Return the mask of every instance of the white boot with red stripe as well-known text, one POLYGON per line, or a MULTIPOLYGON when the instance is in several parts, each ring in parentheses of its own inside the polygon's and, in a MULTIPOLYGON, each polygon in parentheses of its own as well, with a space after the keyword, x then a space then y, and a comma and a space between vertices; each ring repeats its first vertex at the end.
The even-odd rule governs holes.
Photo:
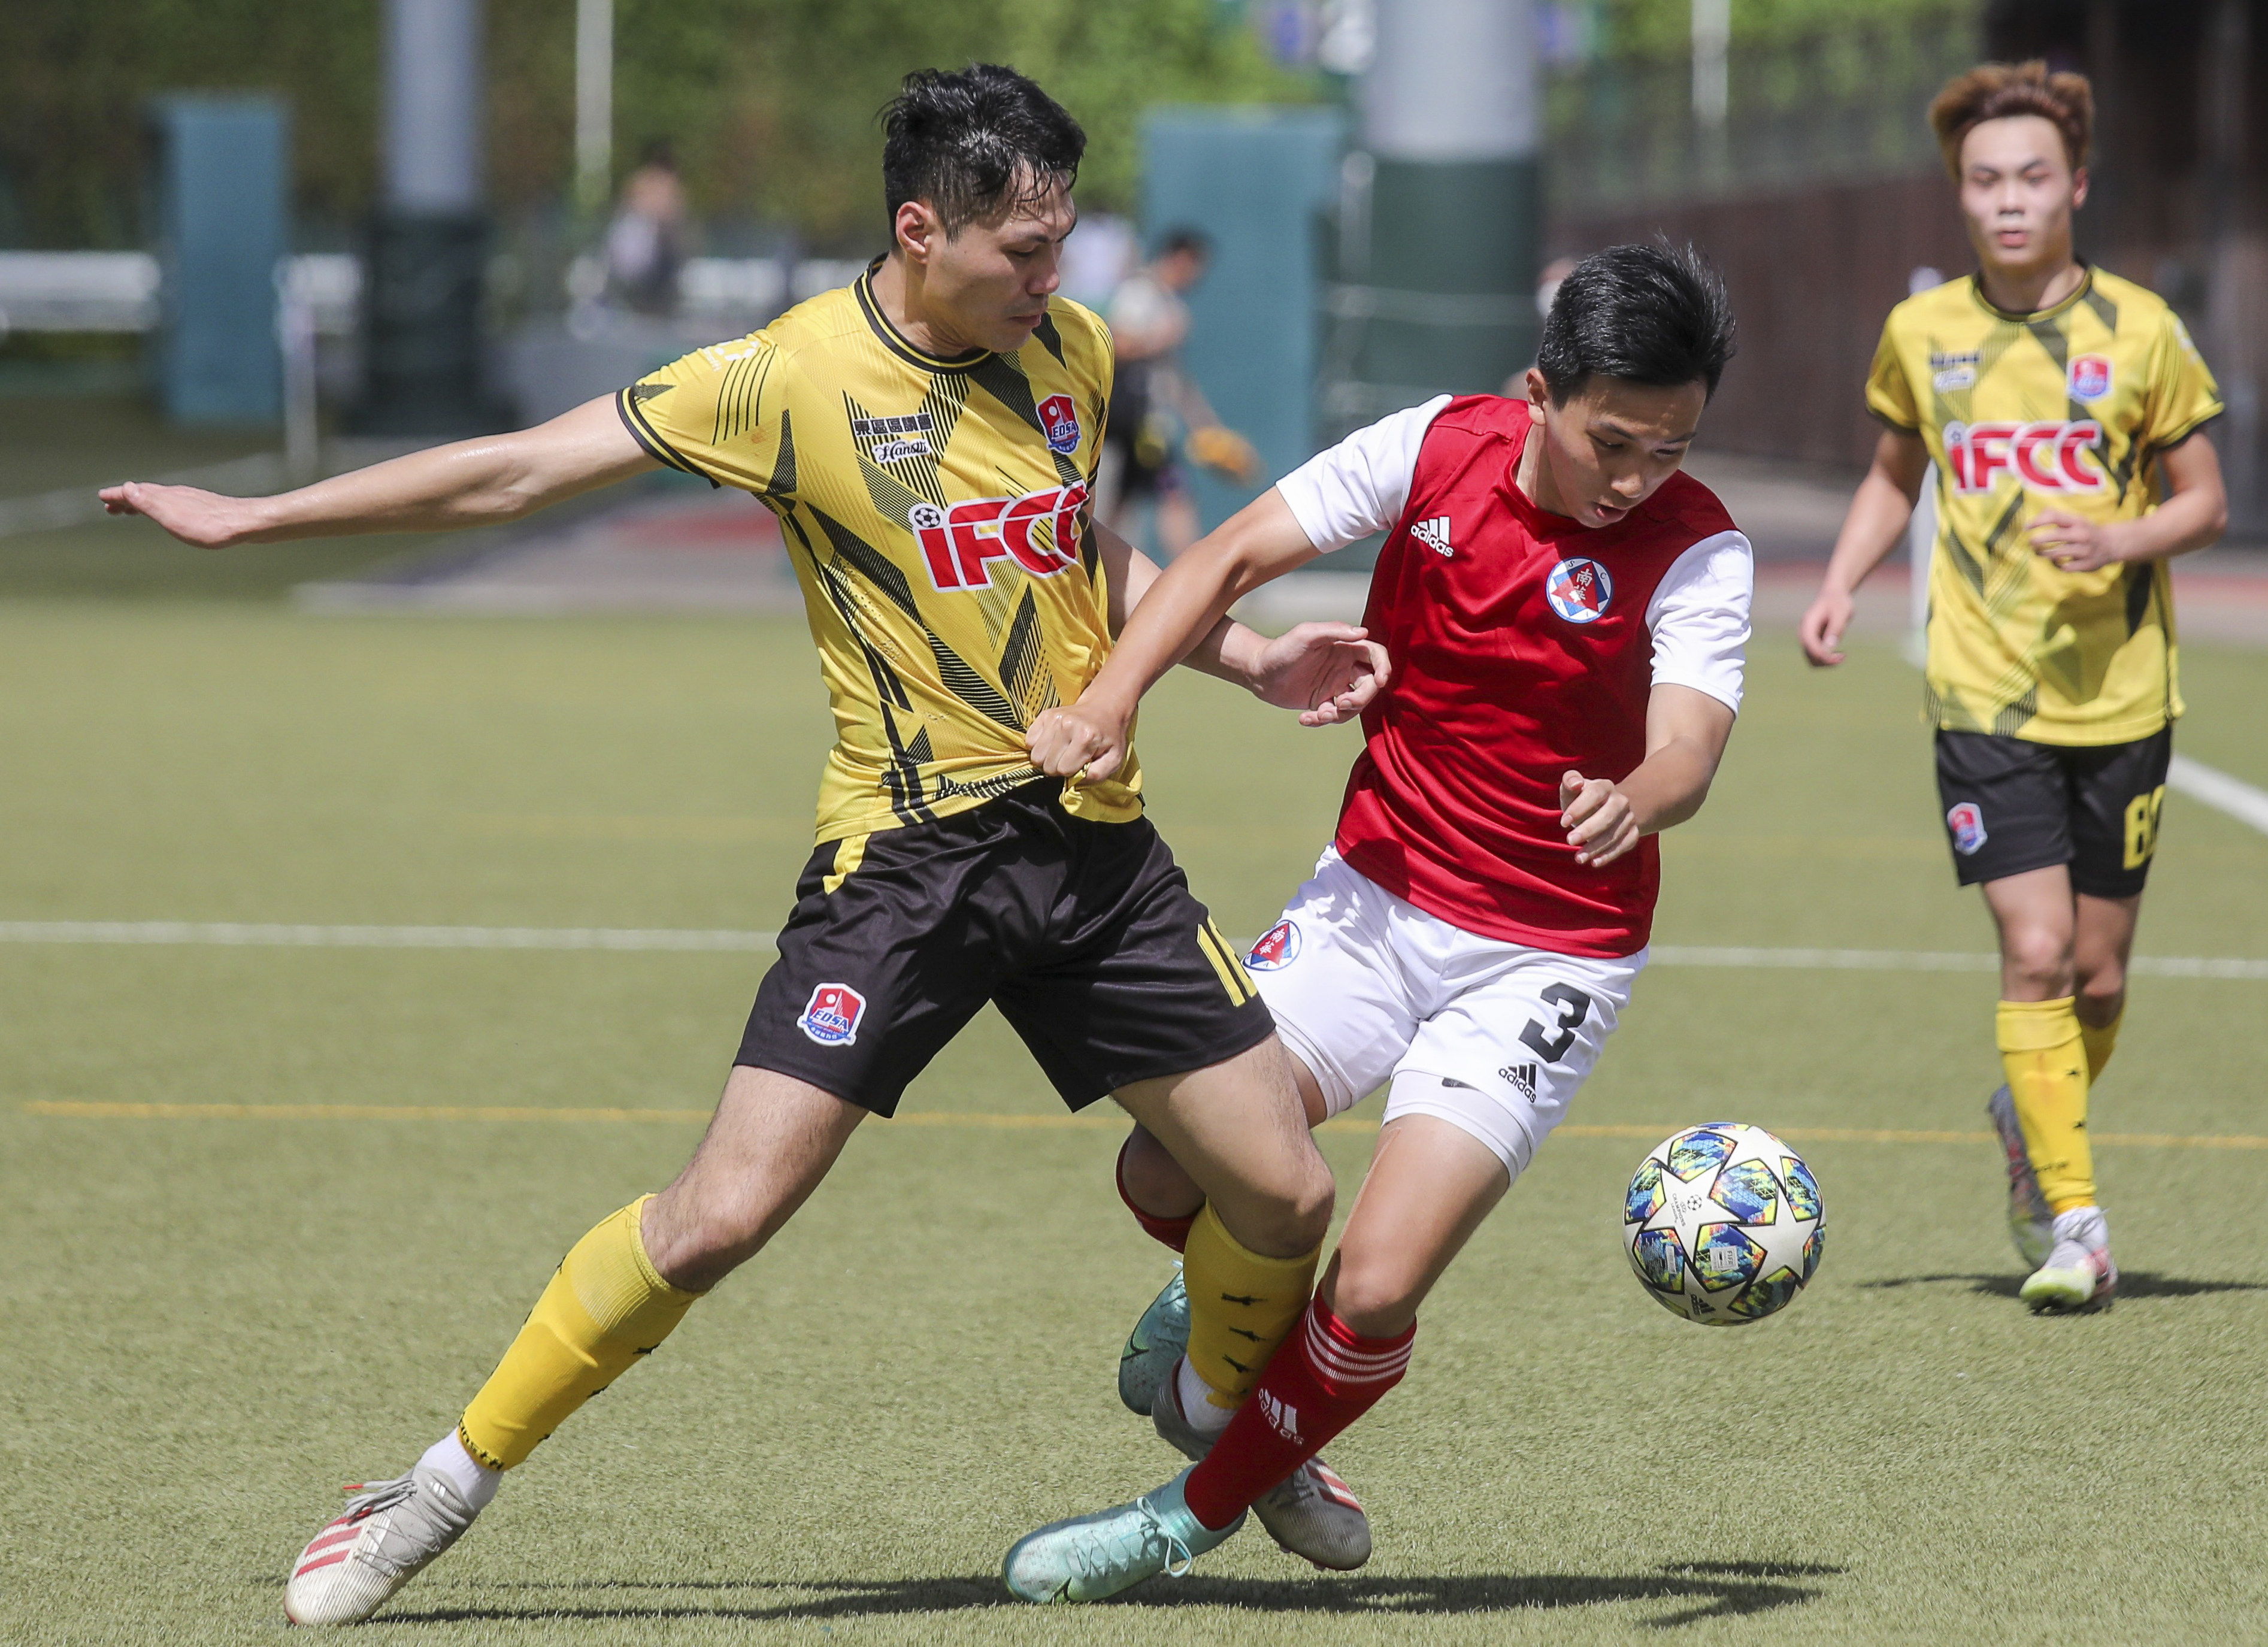
POLYGON ((449 1548, 471 1525, 479 1510, 446 1474, 422 1464, 403 1478, 349 1489, 356 1494, 342 1514, 320 1531, 298 1557, 284 1597, 284 1611, 291 1622, 307 1625, 342 1625, 366 1620, 414 1576, 449 1548))
MULTIPOLYGON (((1301 1463, 1286 1479, 1254 1501, 1251 1511, 1279 1547, 1325 1570, 1353 1570, 1366 1564, 1373 1551, 1372 1533, 1364 1508, 1348 1486, 1318 1455, 1301 1463)), ((1152 1409, 1153 1426, 1160 1437, 1191 1460, 1203 1460, 1220 1433, 1220 1423, 1202 1424, 1191 1419, 1182 1394, 1181 1371, 1188 1365, 1185 1357, 1157 1387, 1152 1409)), ((1214 1417, 1225 1421, 1226 1415, 1214 1408, 1214 1417)))

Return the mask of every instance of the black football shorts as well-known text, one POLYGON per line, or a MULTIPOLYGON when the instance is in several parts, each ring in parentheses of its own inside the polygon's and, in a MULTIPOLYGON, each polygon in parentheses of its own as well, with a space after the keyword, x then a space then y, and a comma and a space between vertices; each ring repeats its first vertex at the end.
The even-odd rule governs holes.
POLYGON ((820 845, 799 880, 797 903, 778 940, 779 959, 762 982, 735 1063, 798 1077, 885 1117, 893 1113, 905 1087, 989 1000, 996 1004, 1073 1111, 1133 1082, 1210 1067, 1261 1043, 1275 1027, 1235 949, 1222 938, 1152 825, 1082 820, 1060 806, 1061 783, 1046 779, 945 819, 820 845))
POLYGON ((1959 884, 1972 886, 2058 864, 2068 864, 2074 892, 2101 898, 2124 898, 2142 893, 2154 851, 2171 752, 2171 725, 2149 738, 2123 744, 2082 746, 2056 746, 1997 735, 1942 730, 1936 733, 1937 775, 1946 827, 1959 884))

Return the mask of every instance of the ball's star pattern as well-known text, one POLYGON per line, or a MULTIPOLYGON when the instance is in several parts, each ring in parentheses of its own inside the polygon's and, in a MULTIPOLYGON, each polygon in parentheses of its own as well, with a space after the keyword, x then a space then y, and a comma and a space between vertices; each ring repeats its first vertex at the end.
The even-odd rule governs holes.
POLYGON ((1642 1281, 1647 1278, 1638 1256, 1642 1235, 1658 1232, 1645 1246, 1654 1246, 1668 1234, 1690 1259, 1676 1292, 1647 1290, 1673 1310, 1707 1324, 1734 1324, 1771 1313, 1794 1296, 1815 1268, 1824 1210, 1810 1171, 1779 1140, 1758 1129, 1730 1123, 1715 1123, 1679 1133, 1648 1156, 1626 1200, 1625 1239, 1642 1281), (1705 1257, 1713 1239, 1727 1275, 1727 1284, 1711 1287, 1705 1257))

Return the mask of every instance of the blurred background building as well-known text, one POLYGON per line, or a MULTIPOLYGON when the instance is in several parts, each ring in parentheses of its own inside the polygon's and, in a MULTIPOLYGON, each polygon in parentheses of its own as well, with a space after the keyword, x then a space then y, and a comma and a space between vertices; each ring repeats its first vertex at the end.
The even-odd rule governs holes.
MULTIPOLYGON (((2257 0, 1022 0, 1012 43, 990 4, 892 0, 346 0, 316 8, 274 0, 10 0, 0 31, 0 392, 144 393, 191 356, 183 330, 223 280, 275 327, 254 374, 298 388, 209 403, 166 393, 177 416, 299 417, 301 456, 320 427, 433 434, 545 415, 846 278, 885 244, 873 114, 908 67, 1007 55, 1065 100, 1093 135, 1067 280, 1097 304, 1175 225, 1202 230, 1214 254, 1189 303, 1186 367, 1225 423, 1249 436, 1271 474, 1348 427, 1435 391, 1493 388, 1530 358, 1548 268, 1603 244, 1661 233, 1698 242, 1724 267, 1745 329, 1708 430, 1712 447, 1845 475, 1872 445, 1859 386, 1884 312, 1918 283, 1966 268, 1969 254, 1923 110, 1943 79, 1981 56, 2038 56, 2094 77, 2101 113, 2094 198, 2080 217, 2086 254, 2164 293, 2185 316, 2227 390, 2231 413, 2218 429, 2242 532, 2268 537, 2260 388, 2268 373, 2268 6, 2257 0), (239 117, 257 100, 278 153, 278 188, 200 189, 181 114, 225 92, 239 117), (269 213, 281 254, 269 279, 185 261, 184 199, 212 213, 269 213)), ((1216 518, 1250 489, 1218 474, 1198 483, 1203 514, 1216 518)))

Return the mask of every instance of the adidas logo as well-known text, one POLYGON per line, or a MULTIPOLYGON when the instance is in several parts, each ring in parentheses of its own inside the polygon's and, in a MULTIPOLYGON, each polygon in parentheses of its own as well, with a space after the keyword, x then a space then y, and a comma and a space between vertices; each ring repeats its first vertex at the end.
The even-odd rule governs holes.
POLYGON ((1416 522, 1410 527, 1410 535, 1446 558, 1453 556, 1454 552, 1450 539, 1450 521, 1448 517, 1443 516, 1416 522))
POLYGON ((1532 1103, 1536 1099, 1535 1080, 1539 1066, 1532 1063, 1506 1066, 1499 1070, 1498 1075, 1532 1103))
POLYGON ((1302 1442, 1298 1431, 1296 1408, 1286 1404, 1269 1392, 1263 1390, 1256 1393, 1263 1415, 1270 1425, 1283 1439, 1297 1444, 1302 1442))

